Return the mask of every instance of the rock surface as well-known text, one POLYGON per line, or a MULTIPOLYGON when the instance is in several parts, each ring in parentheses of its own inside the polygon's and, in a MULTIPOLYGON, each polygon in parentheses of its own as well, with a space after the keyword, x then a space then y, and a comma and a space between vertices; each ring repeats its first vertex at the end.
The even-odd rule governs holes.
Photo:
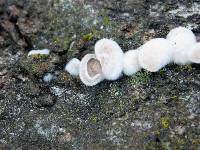
POLYGON ((75 0, 46 0, 42 1, 24 0, 0 0, 0 125, 0 149, 6 150, 13 149, 36 149, 40 150, 51 149, 164 149, 200 149, 200 143, 200 65, 179 66, 170 64, 160 71, 155 73, 150 73, 143 70, 131 77, 124 77, 115 82, 106 81, 94 87, 85 87, 78 78, 74 78, 64 71, 65 64, 74 57, 81 58, 89 52, 93 52, 95 42, 103 37, 112 38, 118 42, 124 51, 137 48, 150 39, 157 37, 165 37, 169 30, 180 25, 191 28, 200 41, 200 27, 199 23, 200 13, 200 0, 184 0, 180 1, 166 0, 165 2, 156 0, 75 0), (29 50, 47 48, 51 50, 50 56, 46 57, 37 56, 27 57, 29 50), (44 82, 43 77, 50 73, 53 77, 50 82, 44 82))

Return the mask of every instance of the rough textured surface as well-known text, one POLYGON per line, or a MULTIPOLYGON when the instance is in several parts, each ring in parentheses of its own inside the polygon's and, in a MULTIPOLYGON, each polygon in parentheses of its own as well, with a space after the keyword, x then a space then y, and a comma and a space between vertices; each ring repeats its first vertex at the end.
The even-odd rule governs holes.
POLYGON ((191 28, 200 40, 200 29, 199 23, 200 13, 200 0, 184 0, 180 1, 172 0, 161 1, 153 0, 64 0, 0 0, 0 149, 6 150, 11 149, 39 149, 43 150, 48 149, 200 149, 200 143, 200 65, 179 66, 175 65, 169 65, 157 73, 150 73, 143 70, 131 77, 124 77, 116 82, 105 81, 97 86, 89 88, 84 86, 78 78, 71 77, 64 70, 65 63, 74 57, 81 58, 87 53, 93 51, 94 42, 103 37, 112 38, 118 42, 124 51, 136 48, 146 41, 155 37, 165 37, 169 30, 180 25, 191 28), (32 49, 48 48, 52 50, 50 56, 44 58, 40 56, 27 57, 28 51, 32 49), (42 78, 49 73, 53 76, 51 82, 45 83, 42 78))

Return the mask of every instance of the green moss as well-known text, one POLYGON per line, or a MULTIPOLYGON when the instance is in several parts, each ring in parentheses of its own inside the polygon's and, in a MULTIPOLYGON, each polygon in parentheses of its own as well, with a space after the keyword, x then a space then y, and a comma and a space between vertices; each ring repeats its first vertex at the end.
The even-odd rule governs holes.
POLYGON ((89 122, 96 123, 97 123, 98 118, 95 116, 91 116, 89 120, 91 121, 89 122))
POLYGON ((37 60, 40 59, 47 58, 47 55, 37 54, 33 54, 28 57, 31 57, 33 59, 37 60))
POLYGON ((62 45, 63 49, 67 50, 68 49, 70 44, 70 40, 67 38, 65 38, 62 45))
POLYGON ((86 41, 90 41, 93 37, 94 36, 90 33, 91 34, 82 34, 83 40, 86 41))
POLYGON ((109 17, 108 16, 104 16, 103 20, 103 24, 106 26, 110 25, 111 22, 109 17))
POLYGON ((146 84, 150 81, 150 77, 148 72, 146 71, 139 71, 141 72, 137 72, 135 75, 128 79, 128 83, 132 85, 145 84, 146 84))
POLYGON ((191 64, 187 64, 189 65, 185 65, 180 68, 184 71, 188 71, 191 72, 193 69, 191 64))
POLYGON ((169 128, 169 117, 167 115, 166 117, 162 117, 160 118, 162 126, 165 128, 169 128))
POLYGON ((65 50, 69 48, 70 43, 70 39, 66 37, 60 36, 53 36, 52 41, 53 39, 53 44, 54 44, 60 47, 60 48, 65 50))
POLYGON ((160 70, 159 73, 162 77, 163 76, 166 74, 165 68, 164 68, 160 70))

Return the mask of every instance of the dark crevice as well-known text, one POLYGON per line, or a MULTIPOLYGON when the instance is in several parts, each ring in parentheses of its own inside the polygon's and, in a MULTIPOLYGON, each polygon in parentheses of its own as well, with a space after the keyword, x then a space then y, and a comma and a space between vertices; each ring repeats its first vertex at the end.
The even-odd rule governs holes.
POLYGON ((25 35, 22 34, 18 25, 16 24, 15 23, 15 28, 21 40, 22 38, 26 43, 27 44, 25 48, 25 50, 29 50, 33 49, 33 45, 30 39, 31 38, 29 38, 25 35))

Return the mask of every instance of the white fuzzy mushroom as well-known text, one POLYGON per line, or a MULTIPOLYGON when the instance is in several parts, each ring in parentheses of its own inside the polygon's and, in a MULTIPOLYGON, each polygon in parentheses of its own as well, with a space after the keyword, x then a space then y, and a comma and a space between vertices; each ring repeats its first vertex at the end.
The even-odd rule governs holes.
POLYGON ((143 68, 151 72, 156 72, 166 65, 171 62, 173 48, 173 44, 169 41, 163 38, 157 38, 149 41, 145 44, 139 48, 139 62, 142 68, 143 68))
POLYGON ((193 45, 188 52, 188 57, 189 61, 193 62, 194 63, 200 63, 200 43, 197 43, 193 45))
POLYGON ((189 59, 187 54, 190 49, 190 47, 196 43, 196 38, 193 32, 190 30, 186 28, 182 27, 178 27, 176 28, 171 30, 167 36, 167 39, 171 41, 175 46, 175 48, 173 52, 173 61, 174 63, 182 65, 190 63, 189 59))
POLYGON ((138 58, 139 50, 131 50, 127 51, 124 55, 123 62, 123 72, 125 75, 130 76, 134 74, 141 69, 141 66, 140 66, 138 58))
POLYGON ((99 83, 103 80, 104 80, 104 77, 102 73, 102 68, 100 63, 99 60, 97 60, 95 55, 93 54, 89 54, 85 55, 81 61, 80 65, 80 69, 79 74, 81 81, 87 86, 93 86, 99 83))
POLYGON ((119 78, 122 74, 123 66, 123 52, 119 45, 114 41, 110 39, 100 39, 95 45, 95 53, 98 60, 99 60, 102 67, 102 71, 105 77, 105 79, 110 80, 115 80, 119 78))
POLYGON ((41 49, 43 50, 33 50, 29 51, 28 56, 35 55, 49 55, 50 54, 50 50, 46 49, 41 49))
POLYGON ((70 60, 66 65, 64 70, 68 72, 73 76, 78 76, 79 74, 80 62, 81 61, 76 58, 74 58, 70 60))

